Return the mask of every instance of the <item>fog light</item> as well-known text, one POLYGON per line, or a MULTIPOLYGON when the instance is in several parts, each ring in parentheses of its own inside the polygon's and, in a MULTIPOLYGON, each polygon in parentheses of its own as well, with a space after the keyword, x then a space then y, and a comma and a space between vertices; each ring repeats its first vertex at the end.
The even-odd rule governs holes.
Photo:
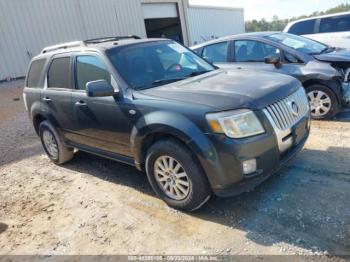
POLYGON ((257 164, 256 159, 251 159, 249 160, 243 161, 243 173, 246 175, 248 175, 256 172, 257 168, 257 164))

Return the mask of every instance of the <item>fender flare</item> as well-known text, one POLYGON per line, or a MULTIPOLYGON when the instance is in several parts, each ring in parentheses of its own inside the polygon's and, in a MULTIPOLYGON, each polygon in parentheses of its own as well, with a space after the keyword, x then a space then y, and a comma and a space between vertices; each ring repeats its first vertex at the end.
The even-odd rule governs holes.
POLYGON ((202 166, 208 166, 208 164, 217 165, 218 161, 218 157, 215 148, 202 130, 194 123, 189 119, 182 115, 166 111, 156 111, 148 114, 139 119, 133 128, 131 133, 130 140, 131 150, 133 154, 136 165, 141 170, 144 163, 143 143, 148 136, 156 134, 162 134, 171 136, 185 143, 194 154, 202 166))
POLYGON ((342 84, 340 80, 341 79, 331 79, 327 80, 315 79, 308 79, 302 82, 302 83, 305 89, 307 89, 307 87, 313 85, 317 85, 317 84, 325 86, 331 89, 335 94, 338 99, 338 102, 341 103, 343 96, 342 84))

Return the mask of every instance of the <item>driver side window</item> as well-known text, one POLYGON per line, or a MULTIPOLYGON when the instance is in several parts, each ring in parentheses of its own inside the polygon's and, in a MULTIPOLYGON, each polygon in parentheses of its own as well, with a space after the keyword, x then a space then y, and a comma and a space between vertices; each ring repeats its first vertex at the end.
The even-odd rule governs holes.
POLYGON ((78 56, 76 62, 76 85, 77 89, 81 90, 85 90, 86 88, 86 84, 89 82, 99 80, 105 80, 109 83, 111 83, 111 76, 109 72, 107 70, 104 64, 98 58, 94 56, 90 56, 86 55, 87 56, 78 56))
POLYGON ((279 54, 280 52, 278 48, 262 42, 251 40, 237 40, 239 41, 235 41, 235 61, 238 62, 264 62, 265 57, 275 54, 279 54))

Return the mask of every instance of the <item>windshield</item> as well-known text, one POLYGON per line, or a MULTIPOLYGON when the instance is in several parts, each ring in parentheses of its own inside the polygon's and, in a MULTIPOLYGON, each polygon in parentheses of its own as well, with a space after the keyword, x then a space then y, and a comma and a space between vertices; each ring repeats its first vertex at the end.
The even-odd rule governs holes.
POLYGON ((328 46, 312 40, 307 38, 290 34, 281 33, 278 33, 267 36, 267 38, 276 42, 280 43, 293 49, 304 53, 311 54, 319 54, 323 52, 328 49, 328 46))
POLYGON ((149 88, 177 81, 190 77, 206 73, 215 69, 216 68, 188 49, 173 41, 156 41, 154 42, 150 42, 124 46, 108 50, 107 55, 114 66, 123 78, 129 84, 135 89, 142 89, 149 88))

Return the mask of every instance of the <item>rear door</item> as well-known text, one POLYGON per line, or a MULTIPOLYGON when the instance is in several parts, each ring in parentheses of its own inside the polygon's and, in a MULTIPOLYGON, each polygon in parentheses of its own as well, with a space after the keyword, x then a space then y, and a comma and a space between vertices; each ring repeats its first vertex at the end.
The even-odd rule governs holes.
POLYGON ((286 32, 291 34, 300 35, 307 37, 312 38, 314 37, 317 29, 318 20, 316 19, 307 19, 309 20, 300 21, 293 24, 290 27, 286 32))
POLYGON ((349 15, 345 15, 328 17, 322 18, 318 20, 317 27, 317 33, 309 37, 313 39, 331 46, 345 48, 350 48, 350 13, 349 15))
POLYGON ((224 67, 229 64, 230 50, 230 42, 228 41, 224 41, 217 43, 213 44, 203 47, 201 51, 201 56, 207 60, 208 61, 220 67, 224 67))
POLYGON ((41 109, 45 115, 56 128, 65 135, 72 129, 72 109, 71 105, 72 83, 71 70, 72 72, 71 63, 71 56, 68 54, 61 55, 55 56, 51 59, 46 76, 44 87, 41 97, 42 103, 42 107, 41 109))
POLYGON ((103 97, 88 97, 86 93, 86 84, 91 81, 101 80, 105 80, 111 84, 118 91, 118 85, 107 66, 103 58, 97 54, 93 53, 87 53, 83 55, 78 55, 74 56, 75 88, 72 95, 72 101, 74 124, 74 132, 70 135, 70 139, 78 144, 126 156, 131 156, 129 141, 132 125, 128 116, 129 114, 127 110, 129 107, 122 97, 115 96, 103 97))

